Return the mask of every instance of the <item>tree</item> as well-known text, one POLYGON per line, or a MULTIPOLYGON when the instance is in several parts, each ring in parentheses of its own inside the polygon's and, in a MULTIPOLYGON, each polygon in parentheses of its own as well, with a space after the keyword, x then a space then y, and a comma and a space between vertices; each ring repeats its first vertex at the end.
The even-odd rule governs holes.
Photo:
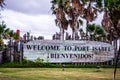
POLYGON ((4 43, 2 39, 0 37, 0 51, 3 49, 4 43))
POLYGON ((75 40, 75 35, 77 32, 79 28, 79 26, 83 24, 82 20, 79 18, 80 16, 83 12, 84 4, 78 0, 70 0, 72 1, 69 0, 67 3, 69 4, 67 8, 66 13, 68 15, 69 21, 70 26, 72 30, 72 39, 75 40), (71 5, 70 6, 70 4, 71 4, 71 5))
MULTIPOLYGON (((115 44, 114 43, 115 47, 115 68, 113 78, 113 80, 115 80, 115 77, 117 69, 117 65, 119 60, 118 60, 120 53, 120 46, 119 44, 119 49, 117 52, 117 41, 120 37, 120 32, 119 34, 120 30, 120 24, 119 26, 120 22, 119 24, 120 20, 120 15, 119 17, 120 11, 120 4, 119 6, 120 2, 119 0, 104 0, 104 5, 105 6, 101 7, 104 11, 104 16, 102 21, 102 25, 107 32, 109 37, 110 42, 112 43, 113 40, 115 44)), ((101 3, 99 2, 99 4, 103 4, 101 3)))
POLYGON ((8 36, 9 28, 6 28, 6 26, 3 22, 1 25, 0 23, 0 43, 1 47, 0 45, 1 49, 0 50, 2 50, 4 45, 3 39, 6 39, 8 36))
POLYGON ((59 27, 60 28, 61 40, 63 40, 62 36, 63 38, 64 36, 64 30, 67 30, 68 26, 69 23, 72 30, 73 34, 72 32, 72 38, 75 39, 75 33, 77 26, 77 20, 78 16, 79 16, 77 11, 76 10, 76 9, 79 5, 79 0, 71 0, 73 1, 67 0, 52 0, 52 8, 51 8, 53 12, 54 15, 55 13, 56 17, 55 23, 56 21, 56 23, 59 27), (71 3, 72 5, 73 6, 70 5, 71 3), (77 4, 76 2, 78 2, 77 4), (56 6, 57 4, 57 8, 56 6), (66 16, 67 14, 67 18, 66 16))
MULTIPOLYGON (((3 41, 3 39, 9 39, 9 42, 8 47, 10 51, 10 59, 11 57, 11 47, 13 47, 12 43, 14 39, 17 43, 17 39, 18 41, 19 39, 20 38, 18 34, 12 30, 11 30, 5 26, 7 25, 6 24, 2 22, 2 24, 0 24, 0 51, 3 51, 5 45, 3 41)), ((14 50, 18 50, 16 48, 18 47, 14 47, 14 50)), ((15 53, 15 52, 14 51, 14 53, 15 53)))
POLYGON ((51 1, 52 5, 51 9, 52 9, 54 15, 56 15, 56 17, 55 22, 58 27, 59 25, 60 31, 60 39, 63 40, 64 40, 64 30, 67 30, 68 26, 68 22, 66 18, 64 10, 65 8, 65 4, 66 0, 53 0, 51 1), (55 7, 56 6, 58 7, 55 7))
POLYGON ((94 7, 95 5, 96 7, 96 4, 92 4, 96 1, 94 0, 54 0, 50 1, 52 2, 52 8, 51 8, 53 12, 53 14, 57 15, 56 16, 56 20, 55 21, 58 25, 60 28, 60 32, 65 29, 67 30, 68 24, 69 24, 72 30, 72 38, 74 41, 75 37, 75 33, 79 30, 79 28, 83 23, 81 18, 85 19, 87 20, 87 24, 92 21, 96 19, 97 15, 98 10, 99 12, 98 8, 94 7), (89 6, 87 6, 88 4, 89 2, 89 6), (63 20, 64 22, 64 23, 62 22, 63 20))
POLYGON ((90 40, 97 41, 106 41, 106 34, 104 30, 103 30, 101 26, 93 24, 88 24, 86 28, 87 35, 89 36, 90 40))
POLYGON ((106 41, 106 34, 102 27, 102 26, 97 25, 96 28, 95 33, 98 41, 106 41))
POLYGON ((95 34, 95 28, 96 28, 95 24, 88 24, 86 28, 87 35, 90 37, 90 40, 94 40, 94 38, 93 38, 95 34))
MULTIPOLYGON (((2 37, 3 32, 5 27, 2 27, 2 25, 0 25, 0 51, 1 51, 4 45, 4 43, 2 37)), ((4 0, 0 0, 0 7, 4 8, 2 7, 5 5, 4 0)))
POLYGON ((84 8, 84 12, 82 18, 86 20, 86 27, 89 23, 90 22, 94 21, 97 17, 97 12, 100 12, 99 7, 98 9, 96 4, 94 4, 95 2, 95 0, 84 0, 82 1, 86 1, 85 7, 86 6, 88 7, 84 8))
POLYGON ((0 0, 0 7, 4 7, 5 3, 3 2, 6 0, 0 0))

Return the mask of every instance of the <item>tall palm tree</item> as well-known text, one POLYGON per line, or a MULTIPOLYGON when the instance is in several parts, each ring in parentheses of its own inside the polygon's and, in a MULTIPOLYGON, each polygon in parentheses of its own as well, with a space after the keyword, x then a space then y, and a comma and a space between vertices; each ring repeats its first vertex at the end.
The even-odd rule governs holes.
MULTIPOLYGON (((3 23, 1 24, 0 25, 0 41, 1 39, 0 44, 4 45, 3 44, 3 39, 7 38, 8 37, 8 33, 10 29, 5 27, 7 26, 3 23)), ((2 46, 1 45, 1 47, 2 47, 2 46)))
POLYGON ((54 15, 56 15, 56 20, 55 21, 57 26, 59 26, 60 30, 60 39, 63 40, 64 40, 64 30, 67 30, 68 26, 68 22, 66 18, 64 10, 65 8, 65 2, 68 0, 53 0, 51 1, 52 5, 51 9, 52 9, 54 15), (56 8, 56 6, 57 6, 57 7, 56 8))
POLYGON ((82 23, 82 22, 79 18, 78 20, 79 14, 83 13, 82 12, 82 9, 83 7, 79 0, 52 0, 52 5, 53 3, 52 8, 53 12, 56 16, 57 19, 55 20, 59 27, 60 27, 60 31, 65 32, 62 30, 67 30, 68 24, 69 24, 72 30, 72 39, 75 39, 75 34, 77 30, 82 23), (54 6, 57 5, 57 7, 54 6))
POLYGON ((79 26, 83 24, 82 20, 79 18, 82 13, 83 13, 83 9, 84 7, 83 3, 78 0, 71 0, 71 3, 69 0, 69 4, 73 4, 68 6, 70 7, 68 7, 66 12, 69 18, 70 18, 69 21, 70 26, 72 30, 72 39, 75 40, 75 35, 77 32, 79 28, 79 26))
MULTIPOLYGON (((9 39, 11 41, 9 41, 10 55, 11 56, 11 49, 12 43, 11 45, 13 38, 15 40, 19 40, 19 35, 12 30, 11 30, 5 26, 7 25, 2 22, 2 24, 0 24, 0 51, 3 50, 4 44, 3 39, 9 39)), ((12 57, 10 57, 10 58, 11 58, 12 57)))
POLYGON ((87 24, 92 21, 96 19, 97 15, 97 11, 98 13, 99 9, 93 6, 97 6, 93 4, 95 1, 96 0, 52 0, 52 8, 51 8, 53 12, 53 14, 57 15, 56 16, 56 20, 55 20, 59 27, 60 27, 60 31, 63 32, 65 32, 62 30, 67 29, 69 23, 72 30, 72 39, 75 39, 75 34, 78 30, 80 25, 82 25, 82 21, 81 18, 83 18, 87 20, 87 24), (64 23, 62 22, 63 20, 64 22, 64 23), (86 7, 87 5, 87 9, 86 7))
POLYGON ((12 30, 11 29, 8 33, 9 37, 9 43, 10 55, 10 61, 11 59, 12 54, 11 50, 12 52, 12 47, 14 47, 14 54, 13 54, 15 62, 16 61, 18 61, 19 57, 19 55, 17 51, 17 44, 20 37, 17 33, 12 30), (13 44, 13 39, 15 42, 13 44))
MULTIPOLYGON (((2 25, 0 25, 0 52, 2 50, 4 43, 2 37, 3 32, 5 27, 2 27, 2 25)), ((4 0, 0 0, 0 7, 3 8, 4 4, 5 6, 4 0)))
POLYGON ((115 80, 116 70, 117 70, 118 58, 120 54, 120 46, 119 44, 119 49, 117 52, 117 40, 119 40, 120 36, 120 28, 119 24, 120 16, 119 17, 120 11, 120 5, 119 7, 120 1, 118 0, 104 0, 104 8, 103 6, 104 10, 104 16, 102 22, 102 24, 105 29, 110 37, 110 42, 112 42, 112 40, 115 44, 114 43, 115 47, 115 68, 113 78, 113 80, 115 80))

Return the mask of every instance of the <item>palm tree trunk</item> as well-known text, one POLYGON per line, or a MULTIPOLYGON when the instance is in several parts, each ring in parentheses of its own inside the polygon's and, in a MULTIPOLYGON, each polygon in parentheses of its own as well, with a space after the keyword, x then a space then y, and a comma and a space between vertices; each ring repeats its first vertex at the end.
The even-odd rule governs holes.
MULTIPOLYGON (((120 40, 119 43, 119 50, 117 51, 114 52, 116 52, 115 57, 115 66, 113 76, 113 80, 115 80, 116 77, 117 67, 119 61, 120 51, 120 40)), ((115 49, 117 50, 117 48, 115 49)), ((116 43, 117 43, 117 42, 116 41, 116 43)))
POLYGON ((11 56, 12 58, 12 52, 11 54, 12 48, 11 50, 12 46, 12 39, 10 37, 10 46, 9 44, 10 52, 10 62, 12 62, 11 56))
POLYGON ((115 66, 113 76, 113 80, 115 80, 116 77, 117 67, 119 61, 120 51, 120 43, 119 45, 119 49, 116 55, 115 64, 115 66))
POLYGON ((72 40, 75 40, 75 31, 73 29, 72 34, 72 40))
POLYGON ((60 29, 60 40, 64 40, 64 30, 61 26, 60 29))

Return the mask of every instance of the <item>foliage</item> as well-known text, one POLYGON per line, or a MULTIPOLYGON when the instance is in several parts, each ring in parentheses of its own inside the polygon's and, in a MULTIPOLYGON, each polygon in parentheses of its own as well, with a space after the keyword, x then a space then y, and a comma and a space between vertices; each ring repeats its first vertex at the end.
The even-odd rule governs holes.
POLYGON ((104 11, 104 16, 102 21, 102 25, 104 28, 108 33, 108 36, 109 34, 111 38, 111 35, 113 39, 118 39, 120 36, 120 32, 119 34, 120 30, 120 24, 119 26, 120 22, 119 24, 120 16, 119 17, 120 12, 120 7, 119 3, 120 5, 120 0, 104 0, 104 7, 102 7, 104 11))
POLYGON ((53 13, 56 17, 56 18, 55 22, 58 27, 59 25, 60 30, 63 29, 62 33, 63 32, 61 35, 64 34, 64 30, 67 30, 68 26, 70 26, 72 30, 72 39, 75 39, 75 32, 77 32, 77 31, 82 24, 83 24, 83 20, 81 19, 85 19, 87 22, 87 24, 90 22, 94 21, 97 17, 97 12, 99 12, 99 7, 98 9, 96 4, 94 4, 96 0, 53 0, 51 1, 52 5, 51 9, 53 12, 53 13))
MULTIPOLYGON (((97 25, 93 24, 88 24, 86 28, 86 32, 87 36, 91 39, 89 40, 100 41, 106 41, 106 34, 102 27, 102 26, 97 25)), ((82 31, 83 33, 85 32, 81 29, 79 30, 81 34, 82 31)))
MULTIPOLYGON (((0 68, 62 68, 62 64, 58 64, 44 63, 39 63, 41 62, 37 63, 39 62, 26 61, 26 60, 22 62, 17 62, 5 63, 0 65, 0 68)), ((84 64, 86 65, 82 64, 70 64, 68 63, 63 65, 66 65, 63 67, 68 68, 97 68, 98 64, 84 64)), ((100 64, 98 65, 102 68, 114 68, 114 65, 104 65, 100 64)), ((120 68, 120 64, 118 67, 120 68)))
POLYGON ((0 39, 0 51, 3 49, 4 43, 2 39, 0 39))
POLYGON ((3 21, 1 25, 0 23, 0 44, 1 46, 0 47, 3 48, 4 46, 3 39, 7 39, 11 40, 11 38, 17 40, 20 38, 18 34, 12 30, 11 30, 8 28, 7 28, 5 23, 3 21))
POLYGON ((44 60, 39 58, 38 57, 35 61, 35 63, 40 64, 38 63, 43 63, 44 60))

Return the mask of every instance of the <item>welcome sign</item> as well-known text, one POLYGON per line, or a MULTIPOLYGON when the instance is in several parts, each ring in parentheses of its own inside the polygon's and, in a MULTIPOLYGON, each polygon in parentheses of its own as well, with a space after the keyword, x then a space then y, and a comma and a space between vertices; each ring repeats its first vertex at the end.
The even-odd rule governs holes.
POLYGON ((24 57, 25 57, 29 60, 33 61, 37 59, 38 58, 42 59, 45 61, 43 62, 58 63, 63 63, 80 62, 103 62, 111 60, 114 58, 114 47, 107 43, 102 42, 90 41, 75 41, 63 40, 65 41, 57 40, 39 40, 37 41, 33 41, 29 42, 24 45, 24 57))

